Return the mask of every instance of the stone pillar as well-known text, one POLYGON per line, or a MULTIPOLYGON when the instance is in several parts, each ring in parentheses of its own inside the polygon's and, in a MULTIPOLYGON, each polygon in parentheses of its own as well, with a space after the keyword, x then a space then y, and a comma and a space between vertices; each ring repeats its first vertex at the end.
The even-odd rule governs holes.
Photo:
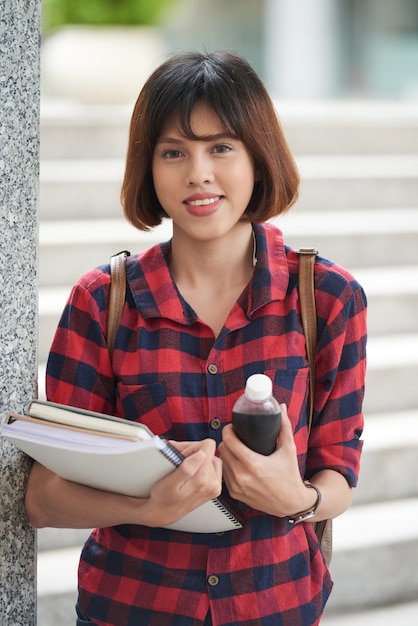
MULTIPOLYGON (((37 224, 39 152, 39 113, 40 91, 39 67, 40 29, 40 0, 0 0, 0 207, 1 213, 0 236, 0 417, 2 422, 9 411, 23 411, 28 402, 36 393, 37 367, 37 224)), ((35 533, 28 523, 24 507, 25 486, 29 468, 27 460, 11 445, 0 438, 0 626, 32 626, 36 624, 36 556, 35 533)))
POLYGON ((340 0, 265 0, 264 7, 265 78, 267 86, 273 95, 291 99, 306 98, 322 98, 334 95, 339 81, 338 75, 340 70, 341 56, 340 28, 341 10, 340 0))

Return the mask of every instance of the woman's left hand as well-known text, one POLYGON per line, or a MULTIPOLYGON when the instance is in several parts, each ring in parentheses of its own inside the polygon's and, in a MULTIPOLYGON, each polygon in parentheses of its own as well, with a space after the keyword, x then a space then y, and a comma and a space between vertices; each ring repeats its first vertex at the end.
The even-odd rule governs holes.
POLYGON ((277 448, 269 457, 256 453, 243 444, 235 434, 231 423, 223 428, 223 442, 218 446, 223 465, 223 477, 230 495, 251 507, 269 514, 281 517, 293 514, 303 509, 303 505, 314 494, 307 494, 307 490, 300 474, 292 428, 285 405, 281 405, 282 419, 277 448))

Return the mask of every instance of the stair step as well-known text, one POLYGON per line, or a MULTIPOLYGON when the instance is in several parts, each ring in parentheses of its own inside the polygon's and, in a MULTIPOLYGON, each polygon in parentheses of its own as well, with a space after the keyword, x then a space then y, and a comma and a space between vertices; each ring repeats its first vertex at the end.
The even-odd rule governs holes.
MULTIPOLYGON (((370 152, 399 154, 416 153, 418 142, 418 115, 415 103, 395 102, 334 101, 294 102, 277 102, 277 108, 285 134, 293 152, 297 154, 362 154, 370 152)), ((41 159, 113 157, 125 157, 132 106, 84 106, 73 103, 57 103, 41 99, 41 159)))
POLYGON ((353 493, 355 505, 414 497, 418 498, 418 485, 416 479, 418 448, 418 408, 410 411, 395 411, 391 413, 377 414, 365 414, 364 442, 359 483, 353 493))
POLYGON ((139 231, 129 224, 123 218, 102 220, 73 220, 46 222, 41 222, 39 237, 40 244, 39 257, 40 286, 71 285, 84 273, 93 268, 108 262, 110 256, 123 249, 127 249, 133 252, 138 252, 171 237, 172 228, 170 220, 164 221, 161 226, 149 232, 139 231))
POLYGON ((418 156, 414 155, 315 155, 299 157, 298 162, 301 178, 300 196, 297 207, 303 210, 333 210, 346 209, 352 206, 364 206, 377 209, 388 208, 396 206, 411 206, 415 205, 418 189, 418 156))
POLYGON ((301 178, 318 179, 324 180, 333 179, 341 180, 346 179, 350 180, 361 179, 398 179, 415 179, 418 173, 418 154, 412 154, 389 154, 368 154, 354 155, 340 154, 322 155, 315 154, 298 156, 297 161, 301 174, 301 178))
MULTIPOLYGON (((302 180, 298 207, 303 210, 331 210, 348 209, 355 205, 378 209, 400 206, 414 206, 418 193, 418 155, 324 155, 322 156, 302 156, 298 160, 302 180)), ((119 197, 124 165, 124 159, 81 160, 42 161, 40 169, 40 214, 42 219, 48 219, 95 217, 116 217, 119 205, 119 197)))
POLYGON ((119 198, 124 166, 124 159, 120 159, 40 161, 40 219, 62 219, 69 218, 73 219, 94 218, 115 218, 121 216, 121 211, 119 198))
POLYGON ((391 411, 415 409, 418 405, 418 333, 406 333, 404 334, 384 335, 376 337, 369 337, 367 350, 368 360, 364 408, 365 414, 382 413, 391 411))
POLYGON ((43 551, 38 551, 38 573, 37 578, 38 596, 52 595, 60 593, 68 593, 76 590, 77 572, 82 543, 75 547, 43 551))
POLYGON ((61 103, 47 102, 43 98, 41 104, 40 127, 40 153, 41 161, 49 159, 102 158, 124 158, 126 154, 130 118, 132 111, 132 107, 126 106, 85 106, 72 103, 61 103))
POLYGON ((418 208, 402 208, 382 209, 377 212, 373 209, 360 209, 338 210, 334 212, 322 211, 301 211, 299 206, 295 206, 289 213, 276 220, 279 226, 283 230, 286 242, 296 248, 312 245, 317 248, 322 256, 333 260, 353 271, 357 268, 393 265, 417 264, 418 221, 418 208))
POLYGON ((418 514, 418 499, 410 499, 352 507, 343 515, 335 520, 333 526, 335 548, 331 565, 331 569, 335 585, 329 604, 328 613, 345 611, 381 605, 384 598, 385 604, 416 601, 418 593, 418 571, 416 567, 418 556, 418 526, 416 522, 418 514))
POLYGON ((74 529, 52 528, 41 528, 37 532, 37 541, 38 551, 44 553, 48 553, 52 555, 57 553, 61 550, 65 550, 68 548, 81 547, 89 536, 91 530, 83 529, 74 529))
POLYGON ((351 101, 300 101, 278 102, 276 106, 287 138, 292 150, 299 154, 362 154, 371 152, 378 153, 393 153, 404 154, 417 152, 418 138, 418 112, 415 102, 371 102, 351 101))
MULTIPOLYGON (((334 520, 334 546, 336 555, 372 547, 395 544, 413 541, 418 541, 418 526, 416 522, 418 514, 418 498, 408 498, 389 502, 374 503, 358 506, 353 506, 341 516, 334 520), (402 525, 393 523, 402 519, 402 525)), ((418 583, 418 570, 415 579, 418 583)))
POLYGON ((418 446, 418 409, 414 409, 409 411, 398 411, 389 413, 369 414, 366 416, 365 435, 366 440, 365 451, 367 455, 378 451, 386 451, 395 447, 401 447, 418 446))
POLYGON ((413 367, 418 363, 418 333, 410 334, 397 334, 385 336, 370 337, 368 343, 368 366, 373 370, 380 372, 397 366, 402 367, 406 365, 413 367))
POLYGON ((405 333, 418 331, 418 265, 410 265, 408 266, 384 266, 366 269, 362 268, 354 269, 355 277, 363 287, 367 296, 368 304, 368 324, 369 336, 390 333, 396 334, 400 331, 405 333))
POLYGON ((418 291, 418 265, 410 265, 406 266, 383 266, 376 268, 360 268, 356 270, 356 278, 365 288, 369 297, 374 297, 382 295, 391 295, 396 298, 406 294, 413 294, 418 291))
POLYGON ((75 606, 77 598, 77 590, 73 588, 72 592, 41 595, 37 596, 37 624, 40 626, 55 626, 58 624, 61 626, 74 626, 76 622, 76 615, 75 606))
POLYGON ((418 602, 410 602, 402 604, 397 603, 393 605, 387 606, 382 601, 382 608, 378 608, 373 610, 369 609, 359 613, 354 609, 355 612, 349 612, 344 615, 328 615, 327 609, 321 622, 321 626, 394 626, 395 623, 401 626, 414 626, 418 625, 418 602))

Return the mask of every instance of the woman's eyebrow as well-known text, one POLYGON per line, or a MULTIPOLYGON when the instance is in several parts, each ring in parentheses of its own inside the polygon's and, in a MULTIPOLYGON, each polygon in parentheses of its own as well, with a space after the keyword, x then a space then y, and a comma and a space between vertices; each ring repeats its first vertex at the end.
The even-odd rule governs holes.
POLYGON ((197 136, 189 139, 189 138, 183 135, 175 136, 164 136, 158 138, 157 143, 173 143, 180 144, 187 140, 198 141, 202 141, 209 142, 222 140, 229 139, 237 139, 236 135, 230 134, 232 133, 223 132, 221 133, 201 136, 197 136))

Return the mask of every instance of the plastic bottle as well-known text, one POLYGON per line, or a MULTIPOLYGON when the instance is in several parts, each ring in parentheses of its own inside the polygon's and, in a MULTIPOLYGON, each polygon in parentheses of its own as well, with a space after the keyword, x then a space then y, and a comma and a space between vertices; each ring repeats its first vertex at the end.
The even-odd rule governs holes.
POLYGON ((232 419, 234 430, 243 443, 256 452, 269 456, 276 448, 276 441, 281 423, 281 414, 279 404, 272 395, 272 380, 264 374, 254 374, 247 379, 244 394, 238 398, 233 408, 232 419))

